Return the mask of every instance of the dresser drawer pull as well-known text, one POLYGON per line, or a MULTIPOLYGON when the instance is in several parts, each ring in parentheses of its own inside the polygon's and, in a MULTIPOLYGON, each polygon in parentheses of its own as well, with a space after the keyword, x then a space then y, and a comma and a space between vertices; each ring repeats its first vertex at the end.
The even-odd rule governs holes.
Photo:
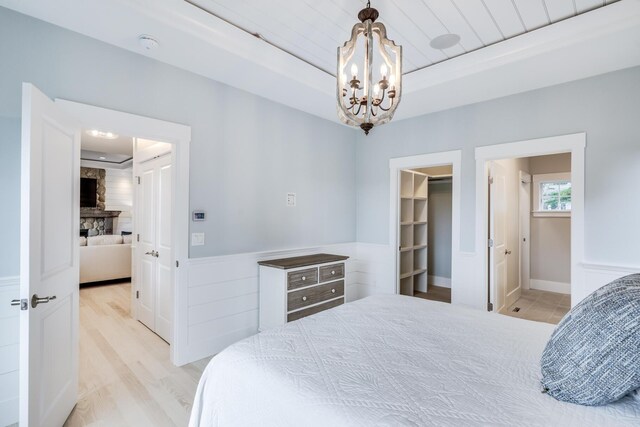
POLYGON ((331 291, 333 293, 337 292, 336 291, 334 287, 331 291))
POLYGON ((305 297, 304 295, 302 298, 302 301, 306 301, 307 299, 306 295, 305 297))
POLYGON ((333 275, 335 275, 335 270, 332 270, 331 273, 333 275))
POLYGON ((301 279, 304 281, 306 280, 306 277, 304 276, 303 275, 301 279))

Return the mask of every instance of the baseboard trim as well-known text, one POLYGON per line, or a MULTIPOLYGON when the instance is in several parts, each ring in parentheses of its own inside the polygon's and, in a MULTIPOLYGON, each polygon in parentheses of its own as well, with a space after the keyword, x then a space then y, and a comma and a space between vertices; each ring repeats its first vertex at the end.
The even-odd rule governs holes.
POLYGON ((432 275, 428 275, 428 284, 431 285, 442 287, 451 288, 451 278, 444 277, 432 275))
POLYGON ((530 289, 537 290, 553 292, 565 294, 571 294, 571 284, 569 283, 549 281, 536 279, 530 279, 530 289))

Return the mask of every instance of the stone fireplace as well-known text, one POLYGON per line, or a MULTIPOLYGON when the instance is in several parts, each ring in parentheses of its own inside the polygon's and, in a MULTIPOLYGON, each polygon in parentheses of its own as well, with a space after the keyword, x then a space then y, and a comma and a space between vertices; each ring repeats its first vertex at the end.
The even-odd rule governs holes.
POLYGON ((89 168, 81 167, 80 178, 91 178, 97 180, 96 190, 97 194, 97 208, 80 207, 80 225, 81 235, 91 236, 100 235, 105 235, 113 234, 113 228, 114 219, 120 215, 121 211, 109 211, 105 210, 106 204, 106 185, 105 181, 106 173, 105 169, 89 168))

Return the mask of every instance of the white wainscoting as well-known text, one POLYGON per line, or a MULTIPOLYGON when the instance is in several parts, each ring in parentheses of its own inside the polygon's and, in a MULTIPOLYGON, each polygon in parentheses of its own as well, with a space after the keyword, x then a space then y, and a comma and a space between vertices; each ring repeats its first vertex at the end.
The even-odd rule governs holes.
POLYGON ((19 356, 19 307, 9 305, 10 300, 19 298, 19 276, 0 278, 0 426, 7 426, 18 422, 18 404, 19 386, 18 382, 19 356))
POLYGON ((353 242, 312 248, 239 254, 225 256, 190 259, 188 267, 188 306, 187 349, 185 353, 186 363, 200 359, 217 353, 232 343, 257 333, 258 329, 259 292, 258 261, 321 252, 332 253, 349 256, 346 265, 347 280, 345 284, 346 300, 350 301, 361 297, 360 286, 356 281, 361 277, 355 270, 362 269, 356 257, 356 246, 353 242))
POLYGON ((573 306, 597 289, 618 278, 631 274, 640 273, 640 266, 626 266, 602 264, 598 263, 585 262, 580 264, 581 282, 583 285, 579 290, 573 292, 571 300, 573 306))

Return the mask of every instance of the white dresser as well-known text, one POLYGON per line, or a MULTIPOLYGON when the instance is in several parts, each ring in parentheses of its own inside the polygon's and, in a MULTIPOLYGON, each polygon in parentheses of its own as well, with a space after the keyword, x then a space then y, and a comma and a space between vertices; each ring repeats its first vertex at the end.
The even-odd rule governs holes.
POLYGON ((347 256, 327 254, 316 254, 306 256, 286 258, 259 262, 259 284, 260 288, 259 327, 260 331, 268 329, 344 304, 345 273, 345 261, 347 256))

